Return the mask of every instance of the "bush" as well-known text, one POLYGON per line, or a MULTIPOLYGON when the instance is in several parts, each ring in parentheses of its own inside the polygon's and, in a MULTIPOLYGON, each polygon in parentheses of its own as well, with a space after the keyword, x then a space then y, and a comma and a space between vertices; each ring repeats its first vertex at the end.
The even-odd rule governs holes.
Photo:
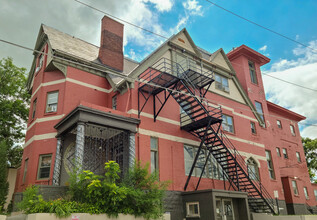
POLYGON ((69 188, 70 199, 59 199, 52 201, 44 201, 41 195, 38 195, 38 187, 34 186, 28 187, 24 193, 22 202, 17 206, 27 214, 34 213, 54 213, 59 217, 68 217, 72 213, 80 212, 84 213, 97 214, 105 213, 110 216, 118 216, 119 213, 130 214, 136 216, 141 216, 147 219, 157 219, 163 215, 163 200, 164 192, 168 184, 166 181, 162 183, 158 181, 158 174, 148 174, 148 165, 142 166, 139 162, 135 164, 134 168, 130 169, 126 174, 122 182, 119 184, 120 176, 119 178, 120 169, 119 165, 113 161, 110 161, 105 164, 105 176, 99 176, 88 170, 79 172, 79 168, 74 171, 70 178, 70 190, 69 188))

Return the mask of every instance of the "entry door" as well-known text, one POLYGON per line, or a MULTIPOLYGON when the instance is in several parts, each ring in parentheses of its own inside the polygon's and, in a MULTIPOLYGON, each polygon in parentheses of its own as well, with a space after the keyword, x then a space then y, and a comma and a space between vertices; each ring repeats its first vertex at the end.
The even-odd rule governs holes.
POLYGON ((233 207, 232 199, 219 198, 217 199, 216 200, 216 220, 234 220, 234 216, 233 207))

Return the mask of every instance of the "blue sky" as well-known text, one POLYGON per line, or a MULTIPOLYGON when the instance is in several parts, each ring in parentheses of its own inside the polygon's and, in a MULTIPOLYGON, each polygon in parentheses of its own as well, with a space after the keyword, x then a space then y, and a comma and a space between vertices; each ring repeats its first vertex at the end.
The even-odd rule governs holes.
MULTIPOLYGON (((221 48, 228 52, 233 48, 244 44, 262 53, 270 58, 271 62, 262 67, 262 71, 288 81, 312 88, 317 90, 317 52, 303 47, 245 21, 203 0, 126 0, 122 1, 112 0, 81 0, 84 2, 106 12, 165 36, 169 37, 186 27, 194 42, 199 46, 211 52, 221 48)), ((51 0, 47 1, 35 0, 0 0, 0 39, 7 40, 33 49, 41 23, 47 25, 96 45, 100 44, 100 22, 103 14, 71 0, 51 0)), ((296 0, 267 0, 263 1, 239 0, 211 0, 225 8, 253 21, 312 47, 317 51, 317 1, 313 0, 300 1, 296 0)), ((288 108, 307 117, 306 123, 317 124, 317 93, 287 84, 263 75, 267 97, 271 101, 288 108)), ((141 60, 165 40, 125 24, 124 54, 134 59, 141 60)), ((0 59, 9 56, 13 57, 15 64, 30 69, 33 57, 32 52, 5 44, 0 41, 0 59)), ((302 135, 317 138, 317 126, 301 126, 302 135)))

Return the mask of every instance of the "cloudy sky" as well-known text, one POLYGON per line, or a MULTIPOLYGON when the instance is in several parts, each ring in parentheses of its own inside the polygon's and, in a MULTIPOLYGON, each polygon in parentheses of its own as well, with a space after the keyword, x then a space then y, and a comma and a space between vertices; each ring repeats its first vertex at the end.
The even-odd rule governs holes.
MULTIPOLYGON (((270 58, 271 62, 262 68, 263 73, 295 83, 316 90, 314 91, 294 86, 264 75, 263 78, 268 99, 280 105, 308 117, 303 123, 317 124, 317 1, 313 0, 300 1, 296 0, 269 0, 263 1, 241 0, 211 0, 223 7, 262 25, 272 29, 304 44, 309 45, 311 49, 306 48, 244 21, 212 5, 204 0, 80 0, 103 11, 167 37, 186 27, 196 44, 211 52, 221 48, 228 52, 234 47, 244 44, 262 53, 270 58)), ((45 24, 99 46, 100 36, 100 21, 104 14, 87 7, 73 0, 0 0, 0 39, 13 42, 33 49, 41 23, 45 24)), ((164 39, 131 26, 125 23, 124 44, 124 53, 132 59, 141 60, 165 40, 164 39)), ((0 42, 0 59, 9 56, 13 58, 16 65, 29 69, 33 58, 31 51, 19 48, 0 42)), ((317 139, 317 126, 301 125, 302 135, 317 139)))

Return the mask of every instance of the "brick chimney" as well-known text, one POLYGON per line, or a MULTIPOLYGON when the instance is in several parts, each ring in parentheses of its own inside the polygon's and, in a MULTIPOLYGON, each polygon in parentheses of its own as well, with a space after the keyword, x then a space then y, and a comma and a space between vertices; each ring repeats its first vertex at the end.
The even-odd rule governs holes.
POLYGON ((99 52, 99 58, 102 63, 114 69, 122 72, 123 70, 123 32, 124 28, 123 27, 124 25, 106 16, 104 16, 102 20, 101 29, 101 40, 99 52))

